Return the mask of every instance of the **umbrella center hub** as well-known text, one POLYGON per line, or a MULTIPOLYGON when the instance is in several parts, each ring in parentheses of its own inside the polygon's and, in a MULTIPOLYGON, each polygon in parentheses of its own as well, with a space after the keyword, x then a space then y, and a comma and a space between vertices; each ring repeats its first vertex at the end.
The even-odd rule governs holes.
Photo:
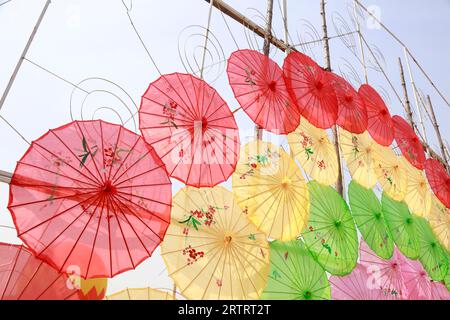
POLYGON ((334 222, 335 227, 338 228, 342 225, 342 222, 339 220, 338 220, 334 222))
POLYGON ((380 111, 380 115, 385 116, 388 114, 387 110, 383 109, 380 111))
POLYGON ((304 297, 306 300, 310 300, 312 297, 312 292, 310 291, 305 291, 304 293, 304 297))
POLYGON ((375 214, 375 218, 376 220, 380 220, 381 218, 381 213, 380 212, 376 212, 375 214))
POLYGON ((230 244, 232 240, 232 236, 230 235, 226 235, 224 238, 224 242, 226 246, 230 245, 230 244))
POLYGON ((315 84, 315 88, 319 91, 324 87, 324 85, 322 81, 318 80, 315 84))
POLYGON ((411 225, 413 221, 412 218, 407 218, 406 220, 406 224, 411 225))
POLYGON ((281 185, 281 186, 283 189, 287 189, 292 183, 291 179, 286 177, 282 180, 281 185))
POLYGON ((203 117, 198 121, 201 123, 202 133, 203 133, 207 130, 208 124, 208 120, 204 117, 203 117))
POLYGON ((417 137, 413 137, 412 140, 412 142, 417 143, 418 142, 418 138, 417 137))
POLYGON ((276 87, 277 85, 276 81, 272 80, 274 81, 271 81, 268 85, 268 87, 270 91, 274 92, 276 91, 276 87))
POLYGON ((103 186, 102 191, 105 194, 116 194, 117 192, 117 191, 116 187, 112 185, 112 182, 108 180, 108 181, 105 182, 103 186))
POLYGON ((392 264, 392 269, 396 270, 398 266, 398 264, 399 263, 395 262, 393 263, 392 264))
POLYGON ((351 104, 353 101, 353 96, 348 94, 346 94, 344 98, 344 99, 347 104, 351 104))

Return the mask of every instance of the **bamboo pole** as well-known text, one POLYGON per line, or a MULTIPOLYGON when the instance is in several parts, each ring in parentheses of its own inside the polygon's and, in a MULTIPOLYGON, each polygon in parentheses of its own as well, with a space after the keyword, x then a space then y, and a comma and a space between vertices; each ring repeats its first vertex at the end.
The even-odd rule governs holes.
MULTIPOLYGON (((320 13, 322 17, 323 42, 324 48, 324 53, 325 67, 327 71, 331 72, 331 63, 328 33, 325 6, 325 0, 321 0, 321 11, 320 13)), ((338 131, 337 124, 332 129, 333 133, 335 150, 338 158, 338 177, 336 185, 337 190, 341 196, 344 196, 343 177, 342 172, 341 151, 340 153, 338 131)))
POLYGON ((11 180, 12 176, 12 174, 8 172, 1 170, 0 171, 0 182, 1 182, 9 184, 11 180))
POLYGON ((368 72, 366 62, 364 49, 362 35, 360 23, 359 18, 357 11, 357 5, 355 1, 354 2, 354 16, 357 29, 357 31, 359 42, 359 46, 362 66, 365 78, 365 82, 367 85, 369 81, 368 78, 368 72))
POLYGON ((416 109, 418 114, 423 136, 425 142, 428 143, 428 141, 425 127, 423 119, 423 115, 421 106, 419 101, 417 89, 415 83, 412 72, 406 48, 404 48, 404 54, 406 63, 413 92, 415 104, 416 109))
POLYGON ((434 129, 435 129, 438 140, 440 147, 443 159, 445 162, 444 166, 447 170, 447 172, 449 168, 448 164, 448 160, 446 147, 442 138, 438 123, 436 117, 432 103, 429 95, 427 95, 427 98, 429 111, 434 129))
POLYGON ((25 58, 32 43, 39 28, 49 6, 51 2, 50 0, 47 0, 35 25, 32 32, 22 53, 16 65, 12 75, 0 100, 0 110, 1 110, 6 100, 14 82, 20 69, 24 59, 25 58))
POLYGON ((413 118, 413 114, 412 112, 406 84, 402 62, 400 56, 398 59, 400 73, 401 83, 403 89, 404 97, 404 105, 406 113, 406 116, 409 123, 414 130, 415 126, 413 118))
MULTIPOLYGON (((267 56, 269 56, 270 52, 270 49, 271 41, 270 41, 272 25, 273 11, 273 0, 267 0, 266 22, 264 39, 263 50, 263 54, 267 56)), ((255 125, 255 135, 257 140, 261 140, 262 138, 263 130, 257 125, 255 125)))

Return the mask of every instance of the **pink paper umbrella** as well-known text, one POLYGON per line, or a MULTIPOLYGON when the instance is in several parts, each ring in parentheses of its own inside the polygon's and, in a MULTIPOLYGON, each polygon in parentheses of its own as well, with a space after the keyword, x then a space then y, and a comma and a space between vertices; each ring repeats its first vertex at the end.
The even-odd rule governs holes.
POLYGON ((3 243, 0 243, 0 300, 78 300, 78 291, 72 285, 67 275, 58 272, 50 266, 41 260, 35 258, 29 250, 23 246, 3 243))
POLYGON ((170 176, 175 178, 190 186, 199 187, 211 187, 227 180, 234 171, 237 163, 239 151, 239 134, 237 125, 232 112, 217 91, 210 86, 204 81, 189 74, 174 73, 162 76, 151 84, 143 96, 139 112, 140 129, 146 142, 152 146, 165 164, 170 176))
POLYGON ((84 278, 110 277, 134 268, 144 260, 149 257, 162 240, 169 224, 171 205, 171 183, 164 165, 153 149, 138 135, 121 126, 98 121, 75 121, 47 133, 32 143, 29 149, 18 163, 11 181, 9 207, 19 236, 37 257, 47 262, 60 272, 65 272, 73 266, 79 269, 77 273, 84 278))
POLYGON ((358 264, 350 274, 342 277, 336 276, 331 276, 329 280, 331 285, 332 299, 337 300, 389 300, 391 295, 386 295, 378 286, 374 277, 366 268, 365 266, 358 264))
POLYGON ((450 293, 445 286, 441 283, 431 280, 422 266, 420 262, 409 259, 403 256, 404 264, 408 266, 408 268, 405 268, 404 275, 406 285, 408 289, 408 299, 413 300, 450 300, 450 293))
POLYGON ((287 134, 295 130, 300 122, 300 112, 296 104, 291 98, 286 86, 282 70, 273 60, 257 51, 253 50, 238 50, 231 55, 228 61, 227 71, 230 85, 237 100, 242 108, 253 121, 262 128, 277 134, 287 134))
POLYGON ((366 267, 367 271, 372 274, 376 283, 386 296, 388 296, 392 299, 399 299, 403 300, 408 298, 408 291, 405 280, 405 272, 410 272, 410 267, 406 265, 403 257, 395 246, 393 255, 389 260, 385 260, 377 256, 362 239, 360 245, 360 246, 360 263, 366 267))

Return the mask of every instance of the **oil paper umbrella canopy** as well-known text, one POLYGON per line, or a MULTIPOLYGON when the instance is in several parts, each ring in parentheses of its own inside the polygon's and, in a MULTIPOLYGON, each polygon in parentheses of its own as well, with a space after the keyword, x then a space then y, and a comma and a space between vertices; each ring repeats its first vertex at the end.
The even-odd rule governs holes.
POLYGON ((34 142, 18 163, 11 182, 9 207, 19 236, 39 258, 43 259, 60 271, 68 272, 69 269, 76 268, 75 273, 85 279, 109 277, 134 268, 151 255, 162 239, 169 224, 171 204, 171 184, 163 163, 151 147, 147 145, 141 137, 121 126, 99 121, 76 121, 50 131, 34 142))
POLYGON ((384 218, 380 203, 374 192, 361 186, 354 181, 352 181, 349 186, 348 196, 353 217, 363 237, 373 251, 380 257, 384 259, 388 259, 392 257, 394 245, 392 237, 384 220, 384 218))
POLYGON ((289 242, 272 241, 270 245, 270 272, 268 282, 261 298, 271 300, 327 300, 331 299, 330 286, 325 271, 312 257, 304 245, 299 239, 289 242))
POLYGON ((405 158, 415 167, 420 170, 424 170, 425 156, 424 150, 421 144, 419 139, 415 133, 413 129, 402 117, 398 116, 393 116, 392 118, 394 125, 394 135, 396 142, 402 153, 405 158))
POLYGON ((389 299, 402 300, 408 299, 409 295, 406 279, 406 275, 411 272, 409 265, 405 263, 406 259, 401 254, 399 250, 395 247, 392 257, 389 259, 382 259, 375 254, 364 241, 361 241, 360 246, 360 263, 365 267, 370 279, 367 284, 371 288, 378 288, 382 291, 383 296, 389 299))
POLYGON ((296 239, 304 228, 308 219, 309 207, 309 192, 301 172, 293 159, 281 148, 266 142, 254 141, 247 144, 242 148, 239 162, 236 171, 233 175, 233 190, 239 203, 247 213, 247 218, 255 225, 257 229, 264 233, 270 238, 285 241, 296 239))
POLYGON ((331 285, 332 300, 389 300, 389 296, 384 294, 384 292, 377 286, 373 284, 373 275, 362 264, 358 264, 351 273, 345 276, 331 276, 329 280, 331 285))
POLYGON ((413 260, 405 259, 405 264, 408 265, 409 270, 404 273, 405 282, 408 290, 408 300, 450 300, 450 293, 447 289, 443 283, 437 282, 432 280, 419 262, 413 260))
POLYGON ((434 193, 441 202, 448 208, 450 208, 450 177, 440 162, 432 158, 426 160, 425 166, 425 170, 428 181, 434 193))
POLYGON ((383 193, 382 198, 382 209, 386 223, 393 237, 393 239, 399 250, 406 256, 411 259, 417 259, 419 256, 419 244, 417 232, 415 225, 416 224, 414 218, 410 213, 405 203, 393 200, 383 193))
POLYGON ((231 55, 228 61, 227 72, 230 85, 238 102, 242 108, 253 121, 260 127, 277 134, 287 134, 293 131, 298 125, 300 121, 300 113, 295 102, 292 99, 287 89, 281 68, 273 61, 268 57, 254 50, 238 50, 231 55))
POLYGON ((388 196, 397 201, 401 201, 405 198, 407 187, 407 176, 405 167, 402 161, 407 161, 402 157, 396 155, 390 147, 385 147, 374 144, 375 152, 374 151, 375 172, 379 182, 383 190, 388 196))
POLYGON ((372 138, 379 144, 383 146, 390 146, 394 138, 394 127, 391 116, 387 107, 382 98, 374 88, 367 84, 363 84, 358 91, 359 95, 363 100, 367 110, 368 122, 367 130, 372 138))
POLYGON ((377 184, 377 176, 375 172, 375 168, 376 164, 375 159, 375 143, 366 132, 362 134, 353 134, 345 130, 340 130, 339 133, 340 147, 348 168, 353 179, 354 180, 364 187, 371 189, 377 184))
POLYGON ((123 290, 105 297, 105 300, 175 300, 172 294, 164 291, 151 288, 132 288, 123 290))
POLYGON ((418 235, 419 245, 419 260, 432 280, 437 281, 443 281, 446 275, 447 275, 449 264, 447 257, 447 253, 443 247, 440 244, 433 233, 431 228, 427 221, 424 218, 416 217, 416 227, 418 235))
POLYGON ((430 213, 427 217, 433 231, 443 247, 450 253, 450 210, 443 205, 435 196, 432 200, 432 208, 430 213))
POLYGON ((419 216, 426 217, 429 213, 431 209, 432 193, 425 175, 425 172, 419 170, 406 161, 402 161, 403 166, 404 166, 407 178, 407 187, 405 196, 404 200, 410 209, 414 214, 419 216))
POLYGON ((70 282, 67 276, 58 272, 46 263, 38 259, 24 246, 0 243, 0 300, 53 300, 78 299, 78 290, 70 286, 70 282))
POLYGON ((334 145, 331 143, 325 130, 317 128, 310 124, 306 119, 302 119, 301 123, 294 132, 288 135, 288 140, 290 148, 292 148, 294 156, 299 162, 306 173, 313 179, 325 185, 331 185, 336 183, 338 175, 338 161, 334 145))
POLYGON ((226 103, 214 89, 202 80, 188 74, 173 73, 168 75, 164 75, 151 84, 143 96, 139 111, 140 129, 146 142, 152 145, 165 164, 170 175, 188 185, 198 187, 210 187, 227 180, 234 170, 238 158, 239 146, 239 140, 238 129, 234 117, 226 103))
POLYGON ((327 129, 333 126, 336 122, 338 115, 338 102, 335 91, 329 78, 325 72, 320 67, 317 63, 307 56, 299 52, 291 52, 285 59, 283 67, 283 71, 285 78, 287 87, 298 106, 302 116, 308 120, 313 125, 318 128, 327 129))
POLYGON ((354 134, 360 134, 367 130, 368 124, 367 110, 363 100, 355 89, 343 78, 333 73, 329 72, 327 74, 331 81, 337 97, 338 103, 338 117, 336 123, 342 128, 354 134))
POLYGON ((173 199, 174 205, 172 212, 171 223, 161 247, 161 254, 166 264, 169 276, 173 279, 181 294, 189 299, 258 299, 266 284, 269 268, 269 245, 264 234, 260 233, 246 218, 245 213, 235 200, 231 192, 220 186, 212 188, 198 188, 188 187, 180 190, 173 199))
POLYGON ((351 272, 356 265, 358 254, 358 242, 356 228, 348 207, 346 203, 338 193, 333 188, 311 181, 308 185, 310 192, 311 205, 310 214, 307 226, 302 235, 309 250, 314 258, 323 266, 325 270, 334 275, 345 275, 351 272))

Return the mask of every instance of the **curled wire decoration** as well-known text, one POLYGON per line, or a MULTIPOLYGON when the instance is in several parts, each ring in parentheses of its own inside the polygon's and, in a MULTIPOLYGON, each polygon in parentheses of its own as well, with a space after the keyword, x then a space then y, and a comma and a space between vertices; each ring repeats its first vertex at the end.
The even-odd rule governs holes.
POLYGON ((379 93, 386 105, 390 106, 392 102, 391 96, 390 95, 387 89, 383 86, 379 85, 378 87, 377 85, 377 92, 379 93))
POLYGON ((72 120, 86 120, 103 119, 113 123, 118 123, 137 133, 137 125, 135 117, 138 111, 138 106, 124 88, 113 82, 107 79, 98 77, 91 77, 80 81, 72 91, 70 97, 70 116, 72 120), (83 88, 83 91, 76 88, 83 88))
MULTIPOLYGON (((244 33, 247 44, 249 49, 262 52, 263 48, 264 38, 259 36, 254 32, 248 29, 247 27, 243 26, 244 33)), ((250 6, 247 10, 249 13, 248 15, 252 21, 253 21, 262 28, 264 29, 266 28, 267 20, 266 16, 259 10, 250 6)), ((273 50, 275 46, 270 46, 269 56, 273 59, 277 56, 278 50, 273 50)), ((276 38, 278 37, 276 32, 272 24, 271 31, 271 35, 276 38)))
MULTIPOLYGON (((358 54, 357 40, 355 39, 355 35, 356 34, 352 33, 355 29, 348 23, 344 16, 337 12, 333 12, 332 17, 332 23, 336 33, 339 37, 342 42, 352 53, 355 57, 359 59, 358 54)), ((355 23, 354 17, 351 23, 355 23)), ((350 15, 350 19, 352 19, 353 15, 350 15)))
POLYGON ((123 4, 127 11, 127 12, 131 12, 133 8, 133 0, 121 0, 122 4, 123 4))
POLYGON ((374 57, 370 56, 367 62, 367 67, 377 72, 382 72, 381 68, 384 69, 386 68, 386 60, 384 55, 378 46, 371 44, 370 46, 373 53, 374 57), (375 61, 378 60, 378 63, 375 61), (379 63, 380 65, 377 64, 379 63))
POLYGON ((224 73, 226 66, 226 59, 224 51, 219 40, 210 29, 208 32, 208 37, 206 37, 206 28, 199 25, 191 25, 182 29, 178 36, 178 52, 179 58, 186 72, 194 75, 200 77, 202 73, 202 59, 204 51, 205 53, 205 60, 203 70, 203 77, 207 82, 212 83, 218 80, 220 76, 224 73), (205 40, 206 42, 206 49, 205 46, 205 40))
POLYGON ((293 46, 300 48, 299 50, 311 57, 313 60, 317 60, 315 50, 317 47, 321 47, 322 39, 321 35, 315 27, 309 20, 305 19, 299 19, 300 26, 299 28, 301 31, 296 30, 297 44, 293 46))
POLYGON ((343 64, 339 64, 338 68, 340 73, 342 77, 352 84, 353 87, 357 89, 360 87, 363 82, 358 72, 355 68, 350 62, 350 61, 344 58, 341 58, 343 64))

